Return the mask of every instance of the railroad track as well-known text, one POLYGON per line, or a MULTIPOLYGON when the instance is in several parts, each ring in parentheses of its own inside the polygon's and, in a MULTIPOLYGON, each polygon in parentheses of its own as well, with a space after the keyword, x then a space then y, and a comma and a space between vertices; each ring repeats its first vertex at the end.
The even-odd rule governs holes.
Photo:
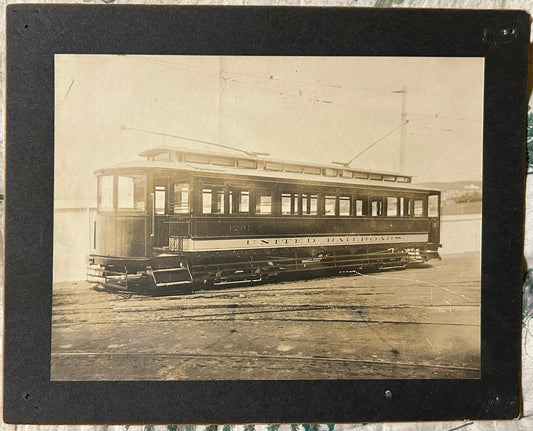
POLYGON ((194 294, 160 297, 133 295, 127 297, 95 290, 88 283, 77 286, 61 285, 54 292, 52 343, 52 379, 57 380, 106 380, 153 379, 158 380, 243 379, 422 378, 479 378, 480 312, 479 274, 475 271, 444 263, 434 268, 409 269, 396 273, 383 273, 357 277, 342 277, 247 287, 236 286, 222 290, 205 290, 194 294))

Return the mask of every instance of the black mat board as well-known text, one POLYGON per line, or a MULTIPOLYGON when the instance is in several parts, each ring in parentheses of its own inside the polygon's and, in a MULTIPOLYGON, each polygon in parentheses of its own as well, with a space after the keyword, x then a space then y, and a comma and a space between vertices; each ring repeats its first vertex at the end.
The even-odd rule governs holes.
POLYGON ((521 303, 527 91, 527 53, 529 34, 529 16, 521 11, 269 7, 24 5, 7 6, 5 252, 4 421, 8 423, 49 424, 143 424, 336 423, 476 419, 515 419, 521 414, 520 365, 521 303), (336 56, 398 56, 485 57, 482 262, 482 379, 476 380, 212 381, 50 382, 54 165, 54 54, 96 54, 336 56))

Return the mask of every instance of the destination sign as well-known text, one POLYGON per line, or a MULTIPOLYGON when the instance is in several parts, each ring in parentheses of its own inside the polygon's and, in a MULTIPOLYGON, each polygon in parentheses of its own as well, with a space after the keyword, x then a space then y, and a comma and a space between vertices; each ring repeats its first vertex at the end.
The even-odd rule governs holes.
POLYGON ((403 243, 414 243, 427 242, 428 238, 427 233, 418 233, 416 234, 356 234, 336 236, 288 237, 266 238, 219 239, 213 240, 207 239, 203 240, 189 239, 184 241, 184 250, 193 251, 209 251, 235 249, 276 248, 295 247, 309 247, 334 246, 364 244, 403 243))

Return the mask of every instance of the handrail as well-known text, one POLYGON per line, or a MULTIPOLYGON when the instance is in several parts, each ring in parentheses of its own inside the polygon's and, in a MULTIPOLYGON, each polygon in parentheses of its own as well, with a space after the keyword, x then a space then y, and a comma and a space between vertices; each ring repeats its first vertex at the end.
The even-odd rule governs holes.
POLYGON ((152 226, 151 237, 155 237, 155 197, 155 193, 153 192, 151 193, 152 203, 152 226))

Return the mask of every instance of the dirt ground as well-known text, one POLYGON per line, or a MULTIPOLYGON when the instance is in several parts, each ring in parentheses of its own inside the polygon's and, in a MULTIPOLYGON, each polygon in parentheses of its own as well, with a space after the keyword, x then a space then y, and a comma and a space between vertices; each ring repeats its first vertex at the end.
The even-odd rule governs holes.
POLYGON ((92 282, 60 283, 54 285, 51 376, 52 380, 213 380, 258 379, 262 380, 432 378, 480 378, 480 271, 479 254, 446 255, 441 261, 403 270, 309 280, 201 291, 192 294, 156 297, 104 292, 92 282))

